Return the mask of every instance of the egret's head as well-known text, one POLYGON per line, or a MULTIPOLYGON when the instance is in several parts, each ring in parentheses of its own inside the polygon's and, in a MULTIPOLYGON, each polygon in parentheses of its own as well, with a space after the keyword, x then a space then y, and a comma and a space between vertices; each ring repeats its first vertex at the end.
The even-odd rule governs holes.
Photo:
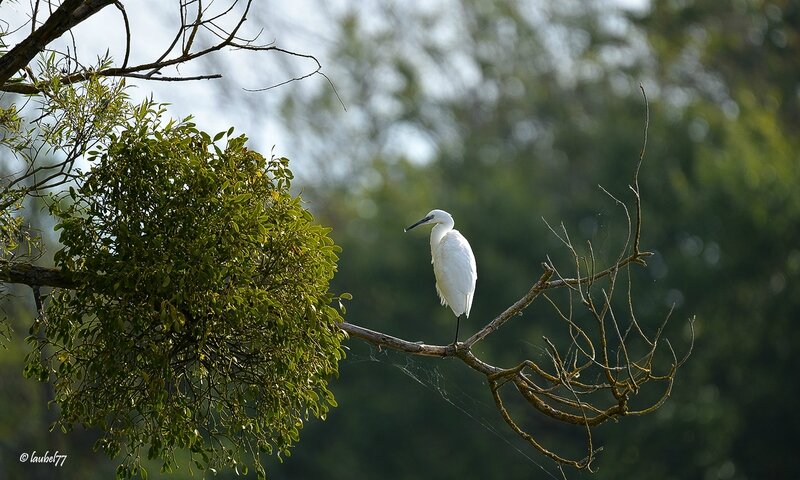
POLYGON ((429 224, 449 223, 453 224, 453 219, 451 215, 447 212, 439 209, 434 209, 428 213, 425 217, 405 229, 406 232, 420 225, 429 224))

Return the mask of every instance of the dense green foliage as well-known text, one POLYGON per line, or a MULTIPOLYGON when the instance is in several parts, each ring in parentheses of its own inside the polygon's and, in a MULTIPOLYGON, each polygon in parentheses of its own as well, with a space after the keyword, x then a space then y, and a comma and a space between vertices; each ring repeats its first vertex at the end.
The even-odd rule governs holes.
POLYGON ((312 216, 288 190, 292 176, 286 158, 267 159, 245 146, 246 137, 222 133, 212 138, 189 122, 166 122, 158 110, 146 103, 137 109, 130 125, 91 154, 92 168, 78 189, 70 189, 63 202, 52 205, 63 248, 55 254, 56 265, 75 273, 77 288, 58 291, 47 310, 45 322, 34 325, 30 339, 49 355, 42 365, 37 350, 30 354, 27 374, 46 381, 54 371, 56 401, 61 409, 63 429, 68 430, 74 425, 99 426, 103 432, 97 444, 111 456, 126 452, 118 472, 127 477, 140 473, 140 457, 161 458, 166 471, 173 469, 175 449, 189 449, 198 469, 229 467, 246 472, 248 464, 264 475, 259 456, 261 452, 283 454, 297 441, 304 419, 324 416, 335 402, 327 385, 342 355, 339 312, 330 306, 329 282, 335 271, 338 251, 325 228, 313 223, 312 216), (35 334, 43 326, 47 336, 40 340, 35 334))

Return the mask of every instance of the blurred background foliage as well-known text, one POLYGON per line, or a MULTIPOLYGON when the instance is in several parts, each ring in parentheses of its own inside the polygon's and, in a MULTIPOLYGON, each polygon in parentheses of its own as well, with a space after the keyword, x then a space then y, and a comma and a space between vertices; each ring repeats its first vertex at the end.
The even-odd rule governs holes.
MULTIPOLYGON (((524 294, 538 277, 547 255, 566 271, 567 253, 541 219, 566 225, 576 243, 590 241, 603 259, 616 254, 624 215, 597 185, 624 199, 642 141, 644 105, 638 86, 641 81, 650 99, 649 143, 641 176, 644 216, 643 247, 654 252, 648 268, 636 272, 635 298, 640 322, 652 332, 674 306, 668 334, 679 353, 688 346, 687 318, 696 314, 697 344, 666 405, 653 415, 601 426, 594 441, 603 446, 595 473, 566 471, 567 478, 746 479, 800 477, 795 455, 800 416, 797 410, 800 332, 800 136, 800 2, 793 0, 668 0, 623 7, 600 1, 457 0, 438 2, 350 2, 331 16, 331 51, 323 65, 347 107, 346 113, 329 86, 290 88, 279 114, 298 147, 285 155, 301 159, 298 187, 321 223, 334 227, 332 235, 343 251, 332 291, 352 292, 346 318, 350 322, 412 340, 445 344, 452 332, 453 314, 437 304, 426 236, 401 231, 433 207, 449 210, 474 248, 480 274, 471 318, 461 328, 469 334, 524 294)), ((515 439, 497 414, 481 380, 450 361, 409 358, 352 341, 333 388, 339 405, 325 422, 310 422, 292 456, 267 468, 274 479, 561 478, 554 465, 515 439)), ((14 306, 19 312, 14 340, 0 356, 0 432, 0 471, 16 468, 19 451, 57 444, 48 439, 42 387, 21 379, 21 346, 33 309, 14 306)), ((567 341, 550 311, 537 303, 478 348, 487 360, 509 367, 524 358, 544 359, 542 336, 567 341)), ((525 425, 547 445, 562 452, 582 448, 582 434, 529 414, 525 425)), ((77 433, 61 443, 70 455, 64 479, 102 460, 77 433)))

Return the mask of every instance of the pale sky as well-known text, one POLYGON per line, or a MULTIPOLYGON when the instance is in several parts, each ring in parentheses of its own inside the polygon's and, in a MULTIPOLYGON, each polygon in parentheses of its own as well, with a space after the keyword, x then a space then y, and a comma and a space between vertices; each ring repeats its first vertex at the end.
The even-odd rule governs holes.
MULTIPOLYGON (((303 162, 303 133, 285 130, 278 108, 286 94, 330 88, 323 76, 316 76, 264 92, 248 93, 243 88, 263 88, 312 71, 316 67, 311 61, 270 52, 224 51, 210 59, 219 63, 213 66, 205 62, 190 63, 166 75, 192 75, 221 72, 224 79, 186 82, 127 81, 135 87, 128 92, 137 101, 152 95, 158 101, 170 103, 169 112, 174 118, 194 114, 199 128, 211 132, 226 130, 231 126, 250 137, 252 147, 266 154, 272 152, 303 162)), ((250 36, 262 29, 260 40, 292 51, 316 56, 334 84, 345 83, 351 79, 337 78, 336 60, 329 57, 335 41, 331 21, 336 14, 357 9, 365 25, 379 28, 383 20, 369 7, 378 3, 351 0, 294 0, 290 2, 256 2, 242 33, 250 36)), ((153 61, 171 41, 178 26, 176 3, 141 0, 137 2, 125 2, 133 34, 130 64, 153 61)), ((124 54, 124 25, 120 14, 114 7, 108 7, 73 31, 79 57, 84 63, 90 63, 107 50, 120 64, 124 54)), ((424 161, 432 156, 434 147, 399 125, 389 147, 405 149, 409 158, 424 161)), ((18 26, 29 14, 29 2, 4 2, 0 8, 3 20, 18 26)), ((391 4, 438 13, 445 18, 453 0, 405 2, 386 0, 391 4)), ((344 104, 351 107, 349 112, 342 111, 342 122, 357 122, 359 98, 350 98, 342 91, 344 104)), ((593 0, 599 2, 637 10, 647 8, 649 0, 593 0)), ((62 50, 73 45, 72 39, 67 34, 51 47, 62 50)), ((11 46, 29 32, 29 28, 4 39, 11 46)), ((435 90, 446 86, 432 77, 427 88, 435 90)), ((469 66, 465 64, 459 74, 462 79, 469 79, 469 66)), ((531 1, 532 11, 548 2, 531 1)), ((446 27, 430 34, 448 36, 446 27)), ((219 2, 218 9, 228 4, 219 2)))

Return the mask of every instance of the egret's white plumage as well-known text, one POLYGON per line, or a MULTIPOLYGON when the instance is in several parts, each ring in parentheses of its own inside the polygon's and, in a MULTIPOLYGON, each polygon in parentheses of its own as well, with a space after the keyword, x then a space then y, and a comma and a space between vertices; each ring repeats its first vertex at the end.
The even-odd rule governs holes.
POLYGON ((467 240, 459 231, 454 229, 454 220, 450 214, 442 210, 432 210, 426 217, 404 230, 407 231, 421 224, 434 224, 430 238, 432 262, 436 280, 436 289, 442 304, 450 307, 458 319, 456 334, 456 343, 458 335, 458 327, 461 315, 469 316, 475 290, 477 275, 475 258, 467 240))

